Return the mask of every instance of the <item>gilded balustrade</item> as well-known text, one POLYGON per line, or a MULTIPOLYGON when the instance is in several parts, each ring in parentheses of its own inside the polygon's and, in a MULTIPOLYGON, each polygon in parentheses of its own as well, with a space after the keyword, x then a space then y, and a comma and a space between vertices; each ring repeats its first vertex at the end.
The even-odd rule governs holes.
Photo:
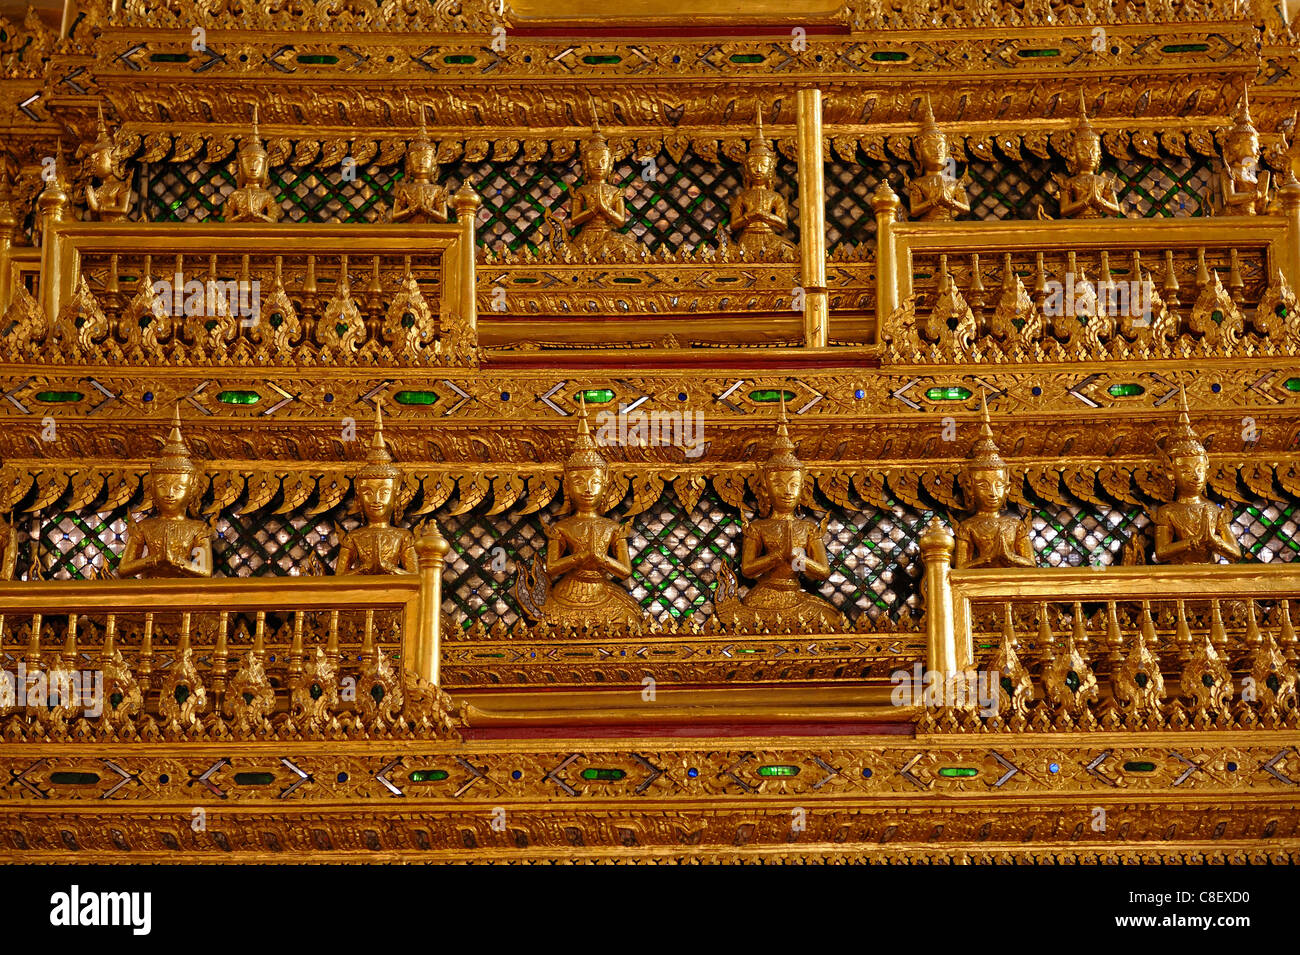
POLYGON ((0 250, 9 298, 0 305, 17 324, 11 338, 19 361, 59 352, 65 361, 97 363, 115 360, 146 364, 471 364, 477 347, 473 219, 446 225, 266 225, 249 223, 187 225, 57 222, 44 230, 39 283, 29 294, 25 277, 35 264, 28 250, 0 250))
POLYGON ((1295 721, 1297 641, 1289 603, 1300 596, 1300 572, 1290 565, 1238 564, 1093 568, 1046 568, 952 569, 953 537, 936 521, 922 541, 927 587, 927 665, 941 685, 979 667, 998 671, 1003 690, 998 703, 1001 716, 1024 716, 1037 697, 1052 726, 1063 713, 1072 729, 1093 725, 1094 714, 1128 725, 1187 724, 1197 719, 1216 725, 1248 725, 1251 718, 1295 721))
POLYGON ((363 734, 381 726, 448 726, 449 703, 438 691, 441 631, 439 612, 443 551, 421 540, 419 573, 411 576, 359 576, 204 580, 203 584, 168 579, 31 582, 0 585, 0 666, 9 671, 0 682, 0 715, 8 739, 21 738, 27 727, 38 740, 45 733, 105 733, 124 738, 152 732, 182 736, 204 733, 277 731, 308 734, 343 725, 363 734), (79 699, 53 698, 51 689, 75 673, 95 673, 102 682, 99 712, 84 712, 89 721, 79 729, 70 729, 92 702, 83 683, 79 699), (390 663, 394 653, 400 658, 400 671, 390 663))
MULTIPOLYGON (((1290 353, 1296 346, 1287 320, 1300 272, 1300 219, 1295 215, 1220 217, 1207 219, 960 222, 896 222, 897 197, 882 189, 873 200, 879 225, 877 309, 879 335, 896 361, 1013 360, 1125 357, 1290 353), (1100 287, 1102 280, 1114 283, 1110 293, 1100 287)), ((1283 188, 1283 204, 1297 198, 1283 188)))

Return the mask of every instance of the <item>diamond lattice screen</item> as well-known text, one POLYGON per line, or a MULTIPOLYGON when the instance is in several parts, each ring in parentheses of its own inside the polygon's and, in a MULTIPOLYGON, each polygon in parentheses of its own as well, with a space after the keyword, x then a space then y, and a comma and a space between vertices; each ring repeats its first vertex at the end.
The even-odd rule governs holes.
MULTIPOLYGON (((610 179, 622 189, 629 218, 628 232, 650 251, 665 252, 719 246, 729 218, 729 203, 743 183, 739 164, 721 156, 716 164, 688 152, 677 162, 664 151, 655 157, 629 157, 617 164, 610 179)), ((483 200, 477 219, 479 244, 495 250, 537 250, 551 241, 548 214, 566 224, 570 191, 582 181, 579 162, 563 164, 486 160, 451 164, 444 168, 442 182, 453 193, 468 179, 483 200)), ((390 208, 393 185, 403 177, 400 164, 362 166, 346 174, 341 164, 336 169, 273 167, 271 188, 280 199, 286 222, 371 222, 383 220, 390 208)), ((1163 155, 1159 160, 1106 160, 1102 169, 1118 176, 1123 208, 1143 216, 1206 216, 1213 177, 1208 160, 1163 155)), ((964 165, 973 219, 1034 219, 1040 203, 1046 216, 1059 215, 1058 189, 1052 173, 1062 174, 1061 164, 1028 156, 1020 160, 972 161, 964 165)), ((876 225, 869 198, 883 178, 901 195, 906 197, 906 178, 916 171, 908 164, 869 162, 861 165, 838 159, 825 165, 828 250, 874 245, 876 225)), ((233 159, 218 165, 197 160, 145 166, 143 178, 147 218, 156 222, 219 219, 223 200, 235 187, 233 159)), ((780 156, 777 187, 789 203, 790 239, 798 241, 797 164, 780 156)))
MULTIPOLYGON (((742 540, 740 514, 707 489, 688 514, 670 488, 654 506, 632 518, 629 546, 634 573, 626 586, 654 618, 683 620, 709 610, 719 561, 738 564, 742 540)), ((934 512, 898 504, 882 509, 859 503, 849 509, 834 508, 809 516, 827 520, 826 539, 831 572, 827 581, 804 586, 835 604, 848 618, 917 615, 921 612, 919 538, 934 512)), ((537 515, 471 513, 439 518, 440 527, 452 545, 445 572, 444 610, 459 620, 513 625, 522 615, 513 592, 516 573, 546 549, 545 524, 563 517, 563 505, 558 499, 537 515)), ((338 507, 318 516, 223 512, 215 522, 214 571, 217 576, 282 576, 309 572, 306 559, 313 551, 328 573, 334 566, 341 536, 360 522, 346 501, 338 507)), ((109 512, 56 513, 18 520, 20 577, 30 578, 37 550, 45 579, 80 578, 116 568, 125 543, 128 515, 126 507, 109 512)), ((1150 528, 1146 514, 1137 508, 1104 510, 1035 502, 1028 512, 1032 540, 1040 566, 1105 566, 1117 564, 1132 533, 1150 528)), ((1233 506, 1234 528, 1248 561, 1292 561, 1300 551, 1300 516, 1294 503, 1257 501, 1233 506)), ((620 507, 610 517, 627 520, 620 507)))
POLYGON ((1162 157, 1158 160, 1145 159, 1108 161, 1102 170, 1114 173, 1122 184, 1118 192, 1122 208, 1135 211, 1143 217, 1206 216, 1210 214, 1210 198, 1212 194, 1213 176, 1209 160, 1201 158, 1177 157, 1162 157))

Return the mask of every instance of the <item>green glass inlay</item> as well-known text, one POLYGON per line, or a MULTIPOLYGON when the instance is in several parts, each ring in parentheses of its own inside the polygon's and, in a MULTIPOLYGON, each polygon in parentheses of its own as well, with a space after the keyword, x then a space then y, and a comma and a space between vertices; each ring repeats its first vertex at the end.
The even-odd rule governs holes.
POLYGON ((758 767, 758 775, 765 777, 790 777, 797 776, 801 770, 798 766, 790 765, 767 765, 758 767))
POLYGON ((938 770, 938 774, 942 777, 953 778, 967 778, 976 777, 979 772, 977 768, 967 767, 943 767, 938 770))
POLYGON ((57 785, 90 785, 98 782, 100 778, 99 774, 88 772, 59 771, 50 774, 50 783, 57 785))
POLYGON ((253 405, 260 401, 260 396, 257 392, 245 390, 229 390, 220 392, 216 397, 221 403, 244 405, 253 405))
POLYGON ((174 698, 179 705, 184 705, 190 694, 190 688, 186 685, 182 684, 177 686, 174 692, 174 698))
POLYGON ((623 779, 626 775, 626 771, 619 769, 601 769, 589 768, 582 771, 581 775, 583 779, 595 781, 617 781, 623 779))
POLYGON ((427 770, 414 770, 409 775, 410 781, 416 783, 439 781, 447 779, 449 775, 447 771, 438 769, 431 769, 427 770))
POLYGON ((1135 383, 1122 383, 1111 385, 1108 389, 1108 393, 1113 397, 1132 397, 1142 395, 1145 391, 1144 387, 1135 383))
POLYGON ((763 389, 749 392, 749 397, 754 401, 760 403, 775 403, 780 401, 783 395, 786 402, 792 402, 796 397, 796 393, 785 390, 763 389))
POLYGON ((440 397, 436 392, 419 390, 404 390, 396 393, 394 399, 397 403, 405 405, 421 405, 430 406, 436 403, 440 397))
POLYGON ((1162 52, 1167 53, 1175 53, 1204 52, 1209 50, 1209 45, 1201 43, 1186 43, 1182 44, 1170 44, 1162 47, 1162 52))
POLYGON ((1223 311, 1215 309, 1211 314, 1211 320, 1217 325, 1221 324, 1225 317, 1223 311))
POLYGON ((190 57, 189 53, 154 53, 149 56, 150 62, 161 63, 184 63, 189 61, 190 57))
POLYGON ((1287 305, 1279 303, 1275 308, 1275 314, 1279 317, 1285 319, 1288 314, 1287 305))
POLYGON ((765 62, 766 57, 762 54, 752 53, 750 54, 734 54, 729 57, 731 62, 739 64, 756 64, 765 62))
POLYGON ((306 65, 332 65, 338 63, 338 57, 330 54, 301 54, 296 57, 298 63, 306 65))
POLYGON ((245 786, 256 786, 269 785, 273 783, 275 779, 274 774, 269 772, 243 772, 234 774, 234 781, 236 785, 245 786))
POLYGON ((36 394, 36 400, 46 403, 63 403, 80 401, 84 397, 83 393, 75 391, 44 391, 36 394))
POLYGON ((1152 762, 1142 761, 1131 761, 1124 763, 1123 769, 1127 772, 1152 772, 1156 770, 1156 764, 1152 762))
POLYGON ((589 54, 582 58, 584 63, 588 65, 613 65, 621 62, 622 57, 614 54, 589 54))
POLYGON ((588 389, 578 393, 575 397, 579 396, 588 404, 602 404, 607 403, 613 400, 615 396, 614 390, 609 389, 588 389))
POLYGON ((1081 685, 1081 680, 1076 671, 1072 670, 1067 672, 1064 683, 1073 692, 1077 692, 1081 685))
POLYGON ((1295 377, 1287 380, 1284 384, 1285 389, 1295 392, 1300 392, 1300 377, 1295 377))
POLYGON ((453 54, 444 57, 444 63, 451 65, 471 65, 476 62, 476 56, 467 54, 453 54))
POLYGON ((925 393, 926 400, 937 401, 966 400, 973 394, 969 389, 959 386, 941 386, 928 389, 925 393))
POLYGON ((1027 49, 1018 51, 1018 55, 1022 58, 1048 58, 1060 56, 1060 50, 1052 48, 1037 48, 1035 49, 1027 49))
POLYGON ((878 62, 899 62, 909 59, 909 54, 903 51, 875 51, 870 56, 870 60, 878 62))

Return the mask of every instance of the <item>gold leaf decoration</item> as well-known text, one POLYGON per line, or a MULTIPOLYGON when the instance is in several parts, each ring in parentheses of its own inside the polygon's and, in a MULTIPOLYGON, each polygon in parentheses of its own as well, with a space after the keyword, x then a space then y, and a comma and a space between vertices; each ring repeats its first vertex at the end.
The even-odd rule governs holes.
POLYGON ((689 513, 693 511, 706 485, 706 479, 702 474, 678 475, 673 483, 675 493, 685 512, 689 513))
POLYGON ((530 475, 528 479, 528 493, 527 504, 519 513, 528 514, 540 511, 549 505, 558 491, 561 483, 562 475, 558 472, 530 475))
POLYGON ((523 475, 515 474, 494 477, 493 482, 494 499, 492 507, 487 511, 489 515, 499 514, 509 509, 517 502, 524 491, 527 482, 523 475))

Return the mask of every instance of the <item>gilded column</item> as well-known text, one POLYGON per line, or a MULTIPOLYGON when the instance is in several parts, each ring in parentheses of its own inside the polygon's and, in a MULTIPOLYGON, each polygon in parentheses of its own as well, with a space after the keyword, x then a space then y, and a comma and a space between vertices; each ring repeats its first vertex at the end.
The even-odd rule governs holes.
POLYGON ((10 196, 7 189, 0 197, 0 314, 10 305, 11 288, 11 254, 12 242, 16 227, 16 220, 10 201, 10 196))
POLYGON ((807 89, 798 91, 798 126, 800 229, 800 244, 804 298, 803 336, 805 347, 826 347, 828 338, 828 299, 826 287, 825 206, 824 171, 822 156, 822 118, 820 89, 807 89))
POLYGON ((40 285, 41 301, 50 320, 55 322, 62 302, 63 284, 70 277, 64 275, 61 253, 62 240, 58 234, 58 225, 63 222, 69 198, 62 182, 62 173, 56 156, 53 176, 46 184, 36 202, 41 223, 41 270, 40 285))
POLYGON ((1300 233, 1300 184, 1287 161, 1286 179, 1278 192, 1284 216, 1287 222, 1288 237, 1285 252, 1285 262, 1279 263, 1286 276, 1287 282, 1293 290, 1300 287, 1300 233))
POLYGON ((899 306, 899 291, 896 272, 896 251, 894 246, 893 227, 896 222, 901 201, 887 181, 881 181, 871 199, 871 206, 876 215, 877 229, 877 290, 876 313, 876 342, 881 341, 885 322, 899 306))
POLYGON ((958 638, 950 574, 955 544, 953 535, 936 516, 918 540, 925 568, 925 612, 927 624, 927 669, 939 672, 946 677, 965 668, 973 657, 968 633, 958 638))
POLYGON ((461 270, 460 281, 466 283, 461 290, 461 314, 474 344, 477 344, 476 291, 476 251, 475 218, 482 201, 467 180, 453 196, 453 206, 456 212, 458 225, 462 228, 461 270))
POLYGON ((442 575, 449 544, 431 520, 416 540, 415 546, 417 555, 420 581, 419 613, 412 650, 402 652, 405 665, 417 676, 437 687, 440 678, 441 592, 442 575))

